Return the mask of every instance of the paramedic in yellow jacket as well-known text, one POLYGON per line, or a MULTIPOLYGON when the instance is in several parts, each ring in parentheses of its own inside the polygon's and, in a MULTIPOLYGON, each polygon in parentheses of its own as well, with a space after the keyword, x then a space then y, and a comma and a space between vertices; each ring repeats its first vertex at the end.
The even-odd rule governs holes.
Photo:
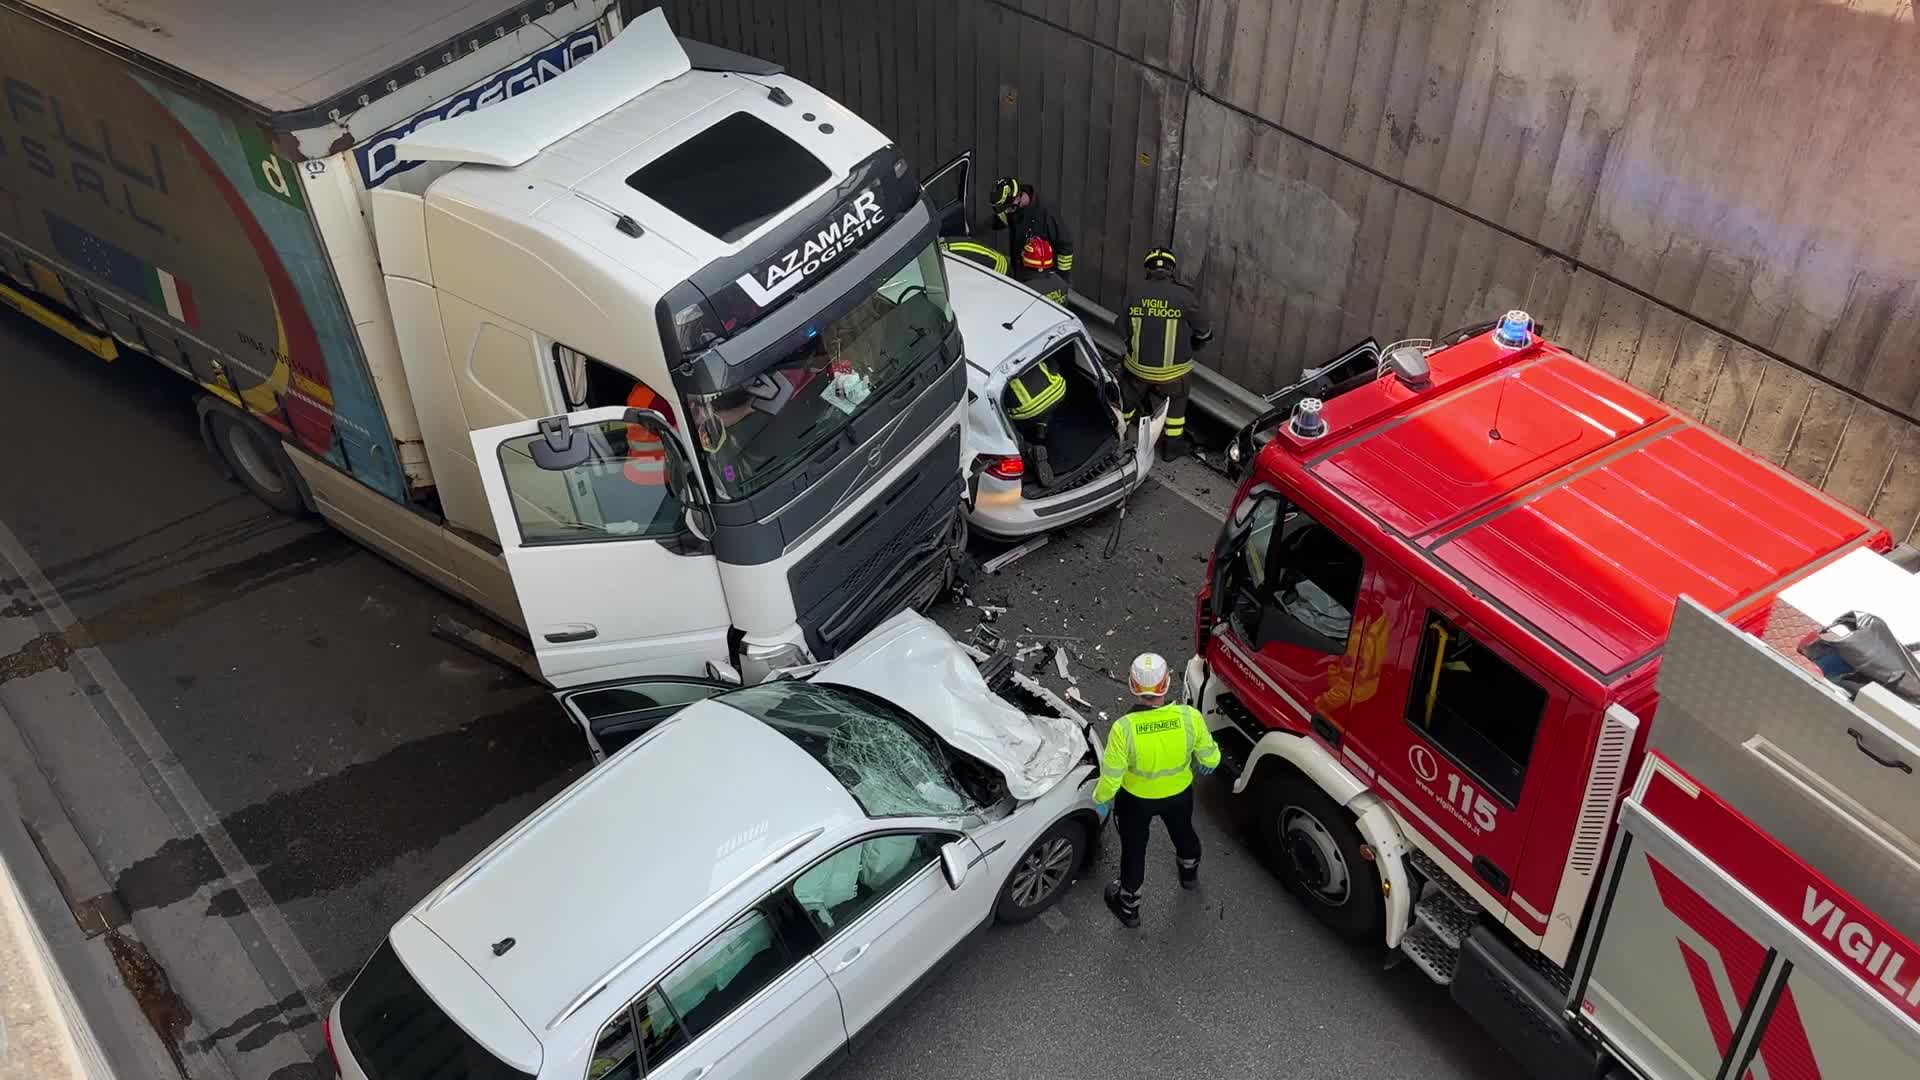
POLYGON ((1120 717, 1109 731, 1093 801, 1102 818, 1114 811, 1122 846, 1120 879, 1106 888, 1105 902, 1125 927, 1139 926, 1140 891, 1144 880, 1146 851, 1152 819, 1160 818, 1174 843, 1181 887, 1191 890, 1197 885, 1201 845, 1192 823, 1194 770, 1209 775, 1220 762, 1220 751, 1198 710, 1183 704, 1166 704, 1171 675, 1166 660, 1158 654, 1145 653, 1134 659, 1129 678, 1130 689, 1144 707, 1120 717))

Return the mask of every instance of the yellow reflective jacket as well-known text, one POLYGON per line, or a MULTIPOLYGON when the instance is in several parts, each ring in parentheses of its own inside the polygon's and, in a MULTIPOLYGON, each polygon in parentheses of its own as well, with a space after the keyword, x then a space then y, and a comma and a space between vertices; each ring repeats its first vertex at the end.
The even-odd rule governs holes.
POLYGON ((1217 767, 1221 754, 1199 710, 1178 703, 1130 713, 1120 718, 1110 730, 1093 799, 1098 803, 1110 802, 1120 789, 1138 798, 1157 799, 1176 795, 1190 787, 1194 761, 1208 768, 1217 767))

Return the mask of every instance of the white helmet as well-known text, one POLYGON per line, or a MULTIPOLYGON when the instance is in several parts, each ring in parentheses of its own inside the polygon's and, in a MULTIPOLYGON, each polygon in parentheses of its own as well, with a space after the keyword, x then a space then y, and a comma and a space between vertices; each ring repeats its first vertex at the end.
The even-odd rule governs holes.
POLYGON ((1141 654, 1133 661, 1129 676, 1129 685, 1132 693, 1141 696, 1164 696, 1170 688, 1170 672, 1166 660, 1158 654, 1149 652, 1141 654))

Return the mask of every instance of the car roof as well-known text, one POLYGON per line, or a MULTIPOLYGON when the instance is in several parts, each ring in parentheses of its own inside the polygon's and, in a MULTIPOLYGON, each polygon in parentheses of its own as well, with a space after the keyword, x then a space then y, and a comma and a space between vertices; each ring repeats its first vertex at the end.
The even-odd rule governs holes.
POLYGON ((1013 371, 1001 362, 1010 358, 1024 359, 1037 354, 1036 341, 1075 320, 1071 313, 1022 284, 966 258, 948 254, 944 256, 951 302, 963 336, 970 365, 969 378, 979 392, 997 389, 1013 371))
POLYGON ((265 109, 278 113, 303 109, 334 98, 407 61, 521 5, 515 0, 332 0, 326 3, 265 2, 258 0, 35 0, 15 0, 18 6, 38 8, 123 47, 142 53, 265 109))
POLYGON ((858 804, 826 768, 776 730, 717 700, 693 704, 587 775, 515 828, 417 906, 412 915, 451 947, 536 1033, 553 1025, 578 998, 676 929, 709 898, 793 843, 824 828, 830 841, 841 825, 863 819, 858 804), (513 946, 497 957, 493 946, 511 938, 513 946))
POLYGON ((1658 654, 1682 593, 1725 615, 1734 613, 1881 532, 1872 522, 1650 396, 1546 342, 1511 351, 1485 335, 1430 355, 1432 388, 1418 390, 1389 375, 1325 403, 1329 434, 1309 443, 1286 431, 1273 444, 1391 535, 1413 544, 1437 566, 1604 682, 1658 654))

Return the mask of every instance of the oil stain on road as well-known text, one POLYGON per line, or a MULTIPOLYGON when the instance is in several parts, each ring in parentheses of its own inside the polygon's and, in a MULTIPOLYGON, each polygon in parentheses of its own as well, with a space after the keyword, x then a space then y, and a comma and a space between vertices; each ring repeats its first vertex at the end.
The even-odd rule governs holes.
MULTIPOLYGON (((329 530, 314 529, 285 544, 236 560, 186 583, 151 593, 79 622, 65 630, 43 632, 0 660, 0 683, 50 670, 65 670, 74 651, 155 633, 252 591, 298 577, 353 556, 362 549, 329 530)), ((9 589, 25 585, 14 578, 6 584, 9 589)))
MULTIPOLYGON (((551 700, 542 695, 436 735, 404 744, 372 760, 348 767, 301 788, 278 794, 223 818, 223 825, 273 901, 282 904, 350 885, 403 857, 429 849, 501 805, 576 777, 587 765, 584 740, 562 720, 551 700)), ((184 900, 225 877, 202 837, 174 839, 119 873, 115 888, 129 910, 164 907, 184 900)), ((238 897, 223 889, 209 900, 208 916, 235 915, 245 910, 238 897)))

